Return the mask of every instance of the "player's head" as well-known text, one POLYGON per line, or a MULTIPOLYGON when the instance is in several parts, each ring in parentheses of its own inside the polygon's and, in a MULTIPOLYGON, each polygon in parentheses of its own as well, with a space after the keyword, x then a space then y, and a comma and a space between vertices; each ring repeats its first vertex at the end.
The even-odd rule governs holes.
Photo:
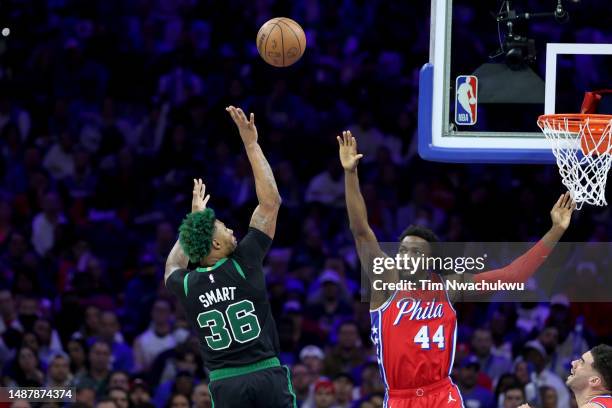
MULTIPOLYGON (((400 245, 399 252, 403 257, 405 255, 411 258, 416 258, 424 256, 427 257, 432 255, 432 249, 431 244, 439 242, 439 239, 433 231, 425 227, 414 225, 409 225, 401 234, 399 238, 400 245)), ((417 272, 401 269, 402 274, 406 274, 411 275, 417 272)))
POLYGON ((432 243, 436 243, 440 241, 436 234, 428 228, 422 226, 414 225, 410 225, 402 232, 399 238, 400 243, 407 242, 423 242, 431 244, 432 243))
POLYGON ((587 390, 594 392, 609 393, 612 389, 612 347, 604 344, 601 344, 584 353, 580 358, 572 362, 571 373, 567 379, 566 383, 576 394, 587 390))
POLYGON ((187 215, 183 221, 179 229, 179 242, 184 252, 192 263, 200 264, 210 255, 214 255, 219 259, 227 256, 232 253, 238 243, 232 231, 225 224, 217 219, 215 213, 210 207, 202 211, 194 212, 187 215))

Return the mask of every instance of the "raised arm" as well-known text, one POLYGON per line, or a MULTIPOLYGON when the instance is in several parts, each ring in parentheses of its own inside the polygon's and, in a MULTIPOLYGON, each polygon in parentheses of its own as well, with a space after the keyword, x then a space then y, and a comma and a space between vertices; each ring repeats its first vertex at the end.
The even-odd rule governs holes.
MULTIPOLYGON (((397 271, 393 270, 380 275, 373 274, 372 267, 372 260, 376 257, 387 257, 380 247, 376 237, 368 223, 366 206, 360 190, 357 169, 358 162, 364 156, 357 153, 357 143, 350 131, 344 131, 342 137, 337 136, 340 160, 345 172, 345 196, 350 228, 356 243, 356 247, 362 266, 367 272, 371 283, 376 279, 380 279, 386 282, 397 282, 397 271)), ((371 293, 370 303, 372 308, 377 308, 385 302, 390 295, 390 291, 373 291, 371 293)))
MULTIPOLYGON (((473 282, 498 282, 496 281, 522 283, 527 281, 538 269, 545 261, 552 250, 559 241, 569 226, 572 213, 576 206, 569 193, 562 194, 553 207, 550 213, 552 225, 548 232, 532 247, 529 250, 506 266, 501 268, 473 275, 464 274, 460 275, 451 275, 449 279, 473 282)), ((461 293, 450 291, 449 295, 452 300, 458 300, 461 293)))
POLYGON ((353 235, 358 244, 361 242, 368 242, 377 243, 377 240, 373 232, 368 223, 366 206, 360 190, 357 168, 359 161, 364 155, 357 153, 357 143, 350 131, 343 131, 342 137, 338 136, 339 150, 340 160, 345 172, 345 196, 350 228, 353 235))
POLYGON ((254 175, 258 205, 251 218, 250 226, 263 232, 271 238, 274 238, 278 213, 282 201, 271 168, 265 157, 261 148, 258 143, 258 136, 256 127, 254 121, 254 114, 251 112, 249 120, 241 109, 231 106, 226 109, 230 114, 239 131, 242 140, 254 175))
POLYGON ((506 267, 491 271, 486 272, 473 276, 474 281, 493 282, 499 280, 507 282, 525 282, 533 275, 546 259, 554 247, 558 242, 569 226, 572 213, 576 206, 568 192, 561 196, 553 207, 550 214, 551 215, 552 225, 548 232, 529 250, 506 267))
MULTIPOLYGON (((178 240, 177 239, 166 261, 164 278, 164 282, 166 282, 172 273, 178 269, 183 269, 187 268, 189 261, 188 257, 184 252, 178 240)), ((205 195, 205 186, 202 181, 202 179, 194 180, 194 186, 192 194, 192 212, 203 211, 206 207, 211 195, 205 195)))
POLYGON ((164 278, 164 282, 167 282, 168 279, 173 272, 179 269, 183 269, 187 268, 189 260, 182 249, 178 240, 177 240, 174 245, 166 261, 164 278))

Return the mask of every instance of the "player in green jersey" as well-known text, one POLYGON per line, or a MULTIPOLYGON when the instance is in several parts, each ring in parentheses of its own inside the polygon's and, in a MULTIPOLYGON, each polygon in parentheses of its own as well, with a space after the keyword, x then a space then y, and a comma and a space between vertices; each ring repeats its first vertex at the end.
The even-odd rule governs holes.
POLYGON ((239 243, 230 228, 216 218, 213 210, 206 207, 210 198, 201 179, 194 181, 192 212, 186 216, 180 227, 179 239, 171 251, 166 263, 165 276, 166 287, 180 299, 189 319, 199 333, 205 366, 210 370, 210 392, 216 408, 252 407, 283 408, 296 406, 288 369, 279 364, 279 340, 267 296, 262 264, 274 236, 281 200, 272 171, 258 143, 258 136, 253 113, 248 120, 242 109, 231 106, 227 109, 238 129, 254 174, 258 205, 253 213, 247 235, 239 243), (188 270, 189 261, 198 267, 188 270))

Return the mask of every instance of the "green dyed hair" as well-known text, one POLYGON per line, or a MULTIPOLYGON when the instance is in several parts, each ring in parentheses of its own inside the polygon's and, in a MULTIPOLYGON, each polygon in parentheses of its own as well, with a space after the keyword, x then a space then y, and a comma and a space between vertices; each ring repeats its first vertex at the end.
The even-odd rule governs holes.
POLYGON ((198 263, 209 254, 211 249, 216 218, 214 210, 207 208, 203 211, 188 214, 182 222, 179 228, 179 242, 184 252, 192 263, 198 263))

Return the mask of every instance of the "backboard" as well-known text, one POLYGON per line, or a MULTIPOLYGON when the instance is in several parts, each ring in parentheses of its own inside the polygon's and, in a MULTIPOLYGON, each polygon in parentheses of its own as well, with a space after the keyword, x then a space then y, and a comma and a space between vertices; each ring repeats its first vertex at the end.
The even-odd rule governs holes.
MULTIPOLYGON (((420 71, 418 125, 419 153, 424 159, 443 162, 518 163, 536 163, 555 162, 550 146, 537 125, 538 116, 545 113, 579 113, 584 92, 612 87, 612 37, 609 0, 569 1, 548 0, 536 2, 527 0, 478 2, 467 0, 431 0, 430 58, 420 71)), ((611 113, 606 102, 598 113, 611 113)))

